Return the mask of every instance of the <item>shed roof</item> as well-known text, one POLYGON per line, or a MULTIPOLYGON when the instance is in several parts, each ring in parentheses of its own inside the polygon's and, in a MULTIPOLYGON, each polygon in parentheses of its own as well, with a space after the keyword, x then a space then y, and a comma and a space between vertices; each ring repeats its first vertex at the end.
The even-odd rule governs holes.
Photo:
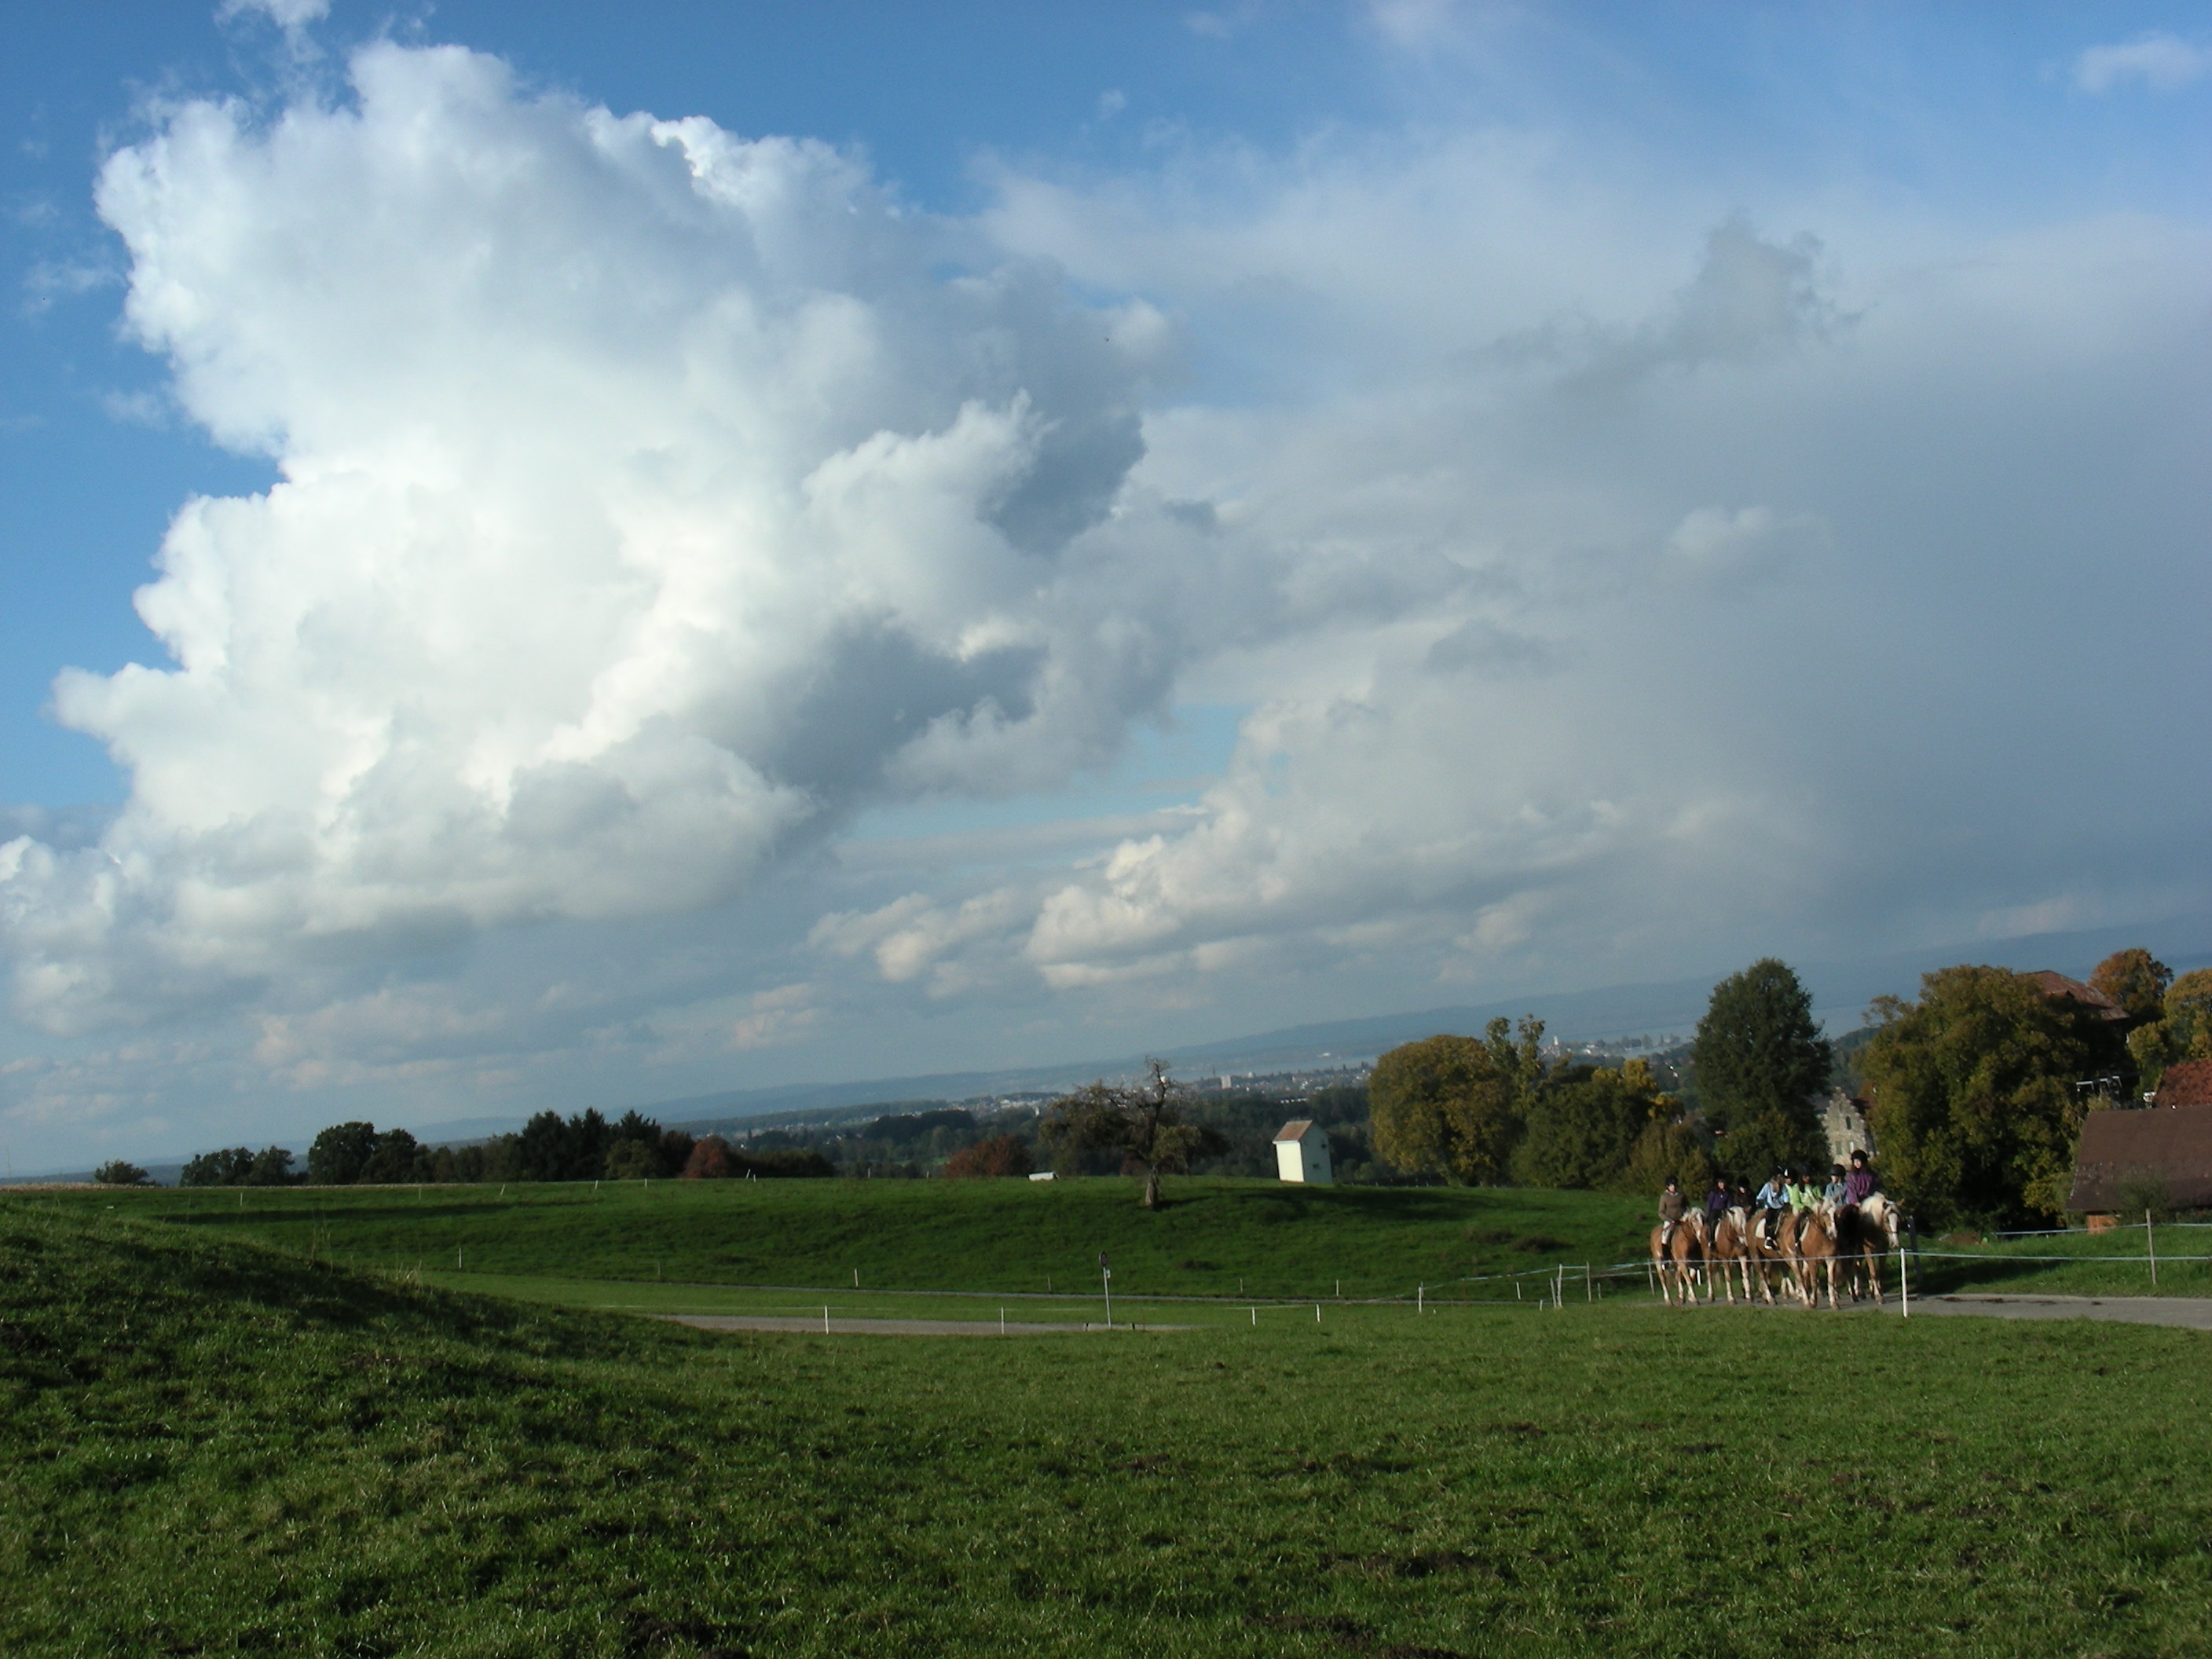
POLYGON ((1303 1141, 1314 1127, 1314 1123, 1310 1120, 1301 1120, 1286 1122, 1273 1139, 1276 1143, 1303 1141))
POLYGON ((2075 1001, 2108 1022, 2126 1020, 2126 1012, 2115 1000, 2088 984, 2053 970, 2033 970, 2026 975, 2038 983, 2045 997, 2075 1001))
POLYGON ((2163 1180, 2167 1204, 2178 1207, 2212 1206, 2212 1107, 2094 1111, 2084 1120, 2068 1208, 2075 1212, 2117 1211, 2124 1206, 2123 1188, 2141 1183, 2146 1177, 2163 1180))
POLYGON ((2158 1108, 2171 1108, 2212 1106, 2212 1060, 2179 1062, 2165 1069, 2154 1099, 2158 1108))

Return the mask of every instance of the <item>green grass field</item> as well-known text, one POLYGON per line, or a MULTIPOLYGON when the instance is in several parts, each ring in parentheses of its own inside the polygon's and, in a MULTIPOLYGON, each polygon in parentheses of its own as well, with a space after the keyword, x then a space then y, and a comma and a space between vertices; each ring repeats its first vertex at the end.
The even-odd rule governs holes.
POLYGON ((1594 1304, 1452 1306, 1424 1317, 1397 1305, 1263 1309, 1257 1326, 1198 1304, 1199 1329, 993 1340, 702 1334, 644 1320, 423 1287, 155 1218, 151 1208, 23 1198, 0 1205, 0 1651, 14 1654, 649 1655, 1188 1654, 1376 1656, 1841 1652, 2149 1655, 2203 1652, 2212 1601, 2212 1372, 2200 1334, 2111 1326, 1668 1314, 1628 1297, 1594 1304))
POLYGON ((79 1191, 42 1200, 253 1238, 345 1264, 617 1281, 849 1287, 857 1271, 863 1288, 1062 1293, 1096 1287, 1099 1252, 1110 1255, 1117 1293, 1334 1297, 1412 1294, 1416 1285, 1567 1262, 1603 1264, 1645 1254, 1650 1206, 1631 1198, 1514 1189, 1302 1188, 1255 1180, 1170 1180, 1169 1209, 1149 1216, 1138 1207, 1133 1182, 1103 1178, 1050 1182, 861 1181, 676 1182, 472 1188, 79 1191))
POLYGON ((2097 1296, 2156 1296, 2212 1297, 2212 1261, 2191 1258, 2212 1257, 2212 1228, 2159 1225, 2150 1239, 2139 1224, 2092 1236, 2076 1230, 2062 1235, 1995 1240, 1988 1243, 1923 1238, 1915 1279, 1932 1291, 1972 1290, 2097 1296), (2158 1261, 2155 1279, 2150 1272, 2154 1249, 2158 1261))

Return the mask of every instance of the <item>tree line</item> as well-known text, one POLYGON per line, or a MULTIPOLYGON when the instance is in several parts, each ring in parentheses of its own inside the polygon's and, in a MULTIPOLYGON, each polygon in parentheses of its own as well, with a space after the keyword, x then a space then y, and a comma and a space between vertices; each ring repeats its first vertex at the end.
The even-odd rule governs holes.
POLYGON ((1831 1156, 1820 1118, 1824 1096, 1838 1085, 1863 1100, 1884 1182, 1892 1194, 1927 1223, 1999 1226, 2063 1217, 2081 1124, 2089 1112, 2130 1104, 2175 1062, 2212 1058, 2212 969, 2176 977, 2147 951, 2129 948, 2109 956, 2091 975, 2092 1000, 2048 989, 2035 975, 1963 963, 1923 975, 1918 999, 1876 998, 1863 1031, 1832 1045, 1814 1018, 1809 994, 1788 963, 1765 957, 1717 984, 1691 1045, 1680 1091, 1664 1089, 1648 1062, 1632 1059, 1616 1066, 1545 1059, 1540 1020, 1492 1020, 1483 1036, 1440 1036, 1403 1045, 1380 1058, 1368 1086, 1376 1150, 1392 1164, 1460 1182, 1656 1193, 1670 1177, 1697 1192, 1718 1176, 1759 1183, 1777 1168, 1825 1171, 1831 1156))
MULTIPOLYGON (((464 1183, 573 1180, 846 1176, 886 1178, 1018 1176, 1048 1169, 1070 1175, 1119 1173, 1129 1161, 1127 1151, 1097 1141, 1053 1136, 1049 1117, 1021 1109, 989 1113, 930 1103, 923 1109, 884 1113, 866 1122, 758 1131, 743 1139, 669 1128, 634 1110, 611 1121, 594 1109, 565 1118, 549 1111, 532 1118, 521 1131, 464 1146, 425 1146, 407 1130, 355 1121, 330 1126, 314 1136, 303 1166, 288 1149, 233 1147, 200 1154, 184 1166, 180 1184, 191 1187, 464 1183)), ((1312 1117, 1328 1131, 1340 1179, 1402 1179, 1376 1157, 1368 1133, 1365 1090, 1355 1083, 1289 1102, 1251 1091, 1207 1096, 1193 1109, 1208 1131, 1192 1170, 1208 1175, 1272 1176, 1276 1170, 1271 1139, 1288 1112, 1312 1117)))
MULTIPOLYGON (((1199 1096, 1176 1086, 1159 1160, 1132 1131, 1146 1086, 1089 1085, 1039 1112, 981 1112, 933 1103, 860 1121, 759 1132, 739 1139, 669 1128, 639 1113, 537 1114, 520 1131, 465 1146, 423 1146, 408 1131, 359 1121, 331 1125, 315 1137, 301 1169, 286 1149, 234 1147, 201 1155, 185 1167, 184 1184, 206 1186, 815 1176, 1018 1176, 1045 1169, 1082 1174, 1273 1176, 1273 1134, 1286 1115, 1310 1117, 1327 1131, 1339 1180, 1509 1184, 1655 1194, 1671 1177, 1694 1192, 1718 1175, 1759 1183, 1775 1167, 1824 1170, 1830 1158, 1819 1113, 1832 1085, 1863 1097, 1886 1185, 1926 1223, 2000 1225, 2063 1214, 2080 1126, 2088 1112, 2126 1103, 2179 1060, 2212 1058, 2212 969, 2176 977, 2145 950, 2128 950, 2100 963, 2089 982, 2110 1006, 2047 994, 2034 975, 1965 964, 1924 975, 1917 1000, 1877 998, 1862 1030, 1832 1043, 1814 1018, 1809 994, 1788 963, 1765 957, 1717 984, 1686 1054, 1611 1064, 1546 1057, 1540 1020, 1492 1021, 1481 1036, 1437 1036, 1391 1050, 1367 1079, 1295 1099, 1236 1090, 1199 1096)), ((116 1164, 102 1178, 145 1178, 134 1166, 116 1164)))
POLYGON ((836 1172, 825 1158, 802 1148, 744 1148, 717 1135, 697 1137, 632 1110, 611 1121, 594 1108, 566 1118, 549 1110, 532 1116, 520 1131, 463 1146, 425 1146, 404 1127, 379 1130, 371 1121, 353 1121, 326 1127, 311 1142, 304 1169, 294 1168, 294 1155, 284 1148, 228 1148, 199 1155, 183 1166, 179 1184, 190 1187, 461 1183, 681 1178, 704 1179, 826 1176, 836 1172))

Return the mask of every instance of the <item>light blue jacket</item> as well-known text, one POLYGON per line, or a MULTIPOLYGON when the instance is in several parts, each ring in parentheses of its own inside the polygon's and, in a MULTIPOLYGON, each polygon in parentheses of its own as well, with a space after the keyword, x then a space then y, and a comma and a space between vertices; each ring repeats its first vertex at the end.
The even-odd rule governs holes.
POLYGON ((1755 1200, 1760 1207, 1770 1210, 1783 1210, 1790 1207, 1787 1188, 1779 1182, 1771 1181, 1759 1189, 1755 1200))

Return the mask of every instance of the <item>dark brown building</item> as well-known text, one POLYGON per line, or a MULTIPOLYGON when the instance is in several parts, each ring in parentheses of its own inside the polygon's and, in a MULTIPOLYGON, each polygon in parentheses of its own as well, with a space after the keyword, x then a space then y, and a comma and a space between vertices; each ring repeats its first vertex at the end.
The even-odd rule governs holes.
POLYGON ((2140 1209, 2145 1188, 2162 1189, 2166 1207, 2212 1208, 2212 1104, 2133 1110, 2094 1110, 2085 1119, 2077 1150, 2074 1180, 2067 1207, 2071 1212, 2112 1215, 2140 1209))
POLYGON ((2111 997, 2084 982, 2052 970, 2036 970, 2023 975, 2037 982, 2046 997, 2075 1002, 2107 1022, 2124 1021, 2128 1017, 2124 1009, 2111 997))

